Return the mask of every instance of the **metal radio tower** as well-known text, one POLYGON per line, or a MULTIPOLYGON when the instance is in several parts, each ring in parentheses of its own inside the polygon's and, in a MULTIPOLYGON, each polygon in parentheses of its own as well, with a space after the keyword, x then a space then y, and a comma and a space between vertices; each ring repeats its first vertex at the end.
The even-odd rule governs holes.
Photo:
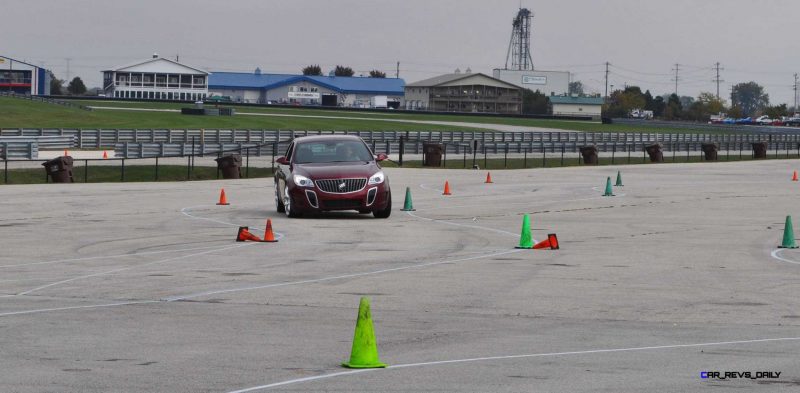
POLYGON ((511 62, 511 69, 520 70, 533 70, 533 64, 530 52, 530 31, 531 21, 533 14, 527 8, 521 8, 512 23, 512 32, 506 59, 505 69, 509 69, 509 59, 511 62))

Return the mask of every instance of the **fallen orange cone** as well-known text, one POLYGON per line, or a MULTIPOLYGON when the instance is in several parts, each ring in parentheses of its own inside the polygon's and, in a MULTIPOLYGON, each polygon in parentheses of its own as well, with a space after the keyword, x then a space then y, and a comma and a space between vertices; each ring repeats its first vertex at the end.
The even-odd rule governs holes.
POLYGON ((236 240, 238 242, 250 241, 261 242, 261 239, 258 237, 249 232, 249 227, 244 226, 246 227, 239 227, 239 228, 236 240))
POLYGON ((449 183, 447 180, 445 183, 444 190, 442 195, 451 195, 449 183))
POLYGON ((485 183, 493 183, 491 176, 489 172, 487 172, 487 174, 486 178, 485 183))
POLYGON ((224 188, 222 188, 220 193, 219 202, 218 201, 217 205, 228 205, 230 204, 227 202, 227 200, 224 188))
POLYGON ((556 250, 559 249, 559 245, 556 234, 548 234, 548 238, 534 245, 532 249, 543 249, 548 247, 552 250, 556 250))
POLYGON ((276 242, 279 241, 275 239, 272 227, 271 219, 267 219, 265 233, 262 242, 276 242))

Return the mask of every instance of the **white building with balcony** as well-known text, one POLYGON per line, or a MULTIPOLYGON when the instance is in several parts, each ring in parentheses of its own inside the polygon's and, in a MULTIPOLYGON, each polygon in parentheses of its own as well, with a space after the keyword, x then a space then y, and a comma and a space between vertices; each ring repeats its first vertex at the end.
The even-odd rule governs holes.
POLYGON ((102 71, 104 75, 103 89, 107 97, 132 99, 195 101, 208 97, 208 77, 211 73, 154 55, 150 60, 102 71))

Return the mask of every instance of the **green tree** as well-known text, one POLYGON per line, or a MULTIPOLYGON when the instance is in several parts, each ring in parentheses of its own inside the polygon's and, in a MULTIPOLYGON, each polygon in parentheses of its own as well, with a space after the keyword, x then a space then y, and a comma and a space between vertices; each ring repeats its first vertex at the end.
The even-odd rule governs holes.
POLYGON ((50 83, 50 94, 53 95, 62 95, 64 94, 63 89, 64 80, 59 80, 61 79, 56 78, 54 74, 50 73, 51 80, 50 83))
POLYGON ((667 100, 666 107, 664 113, 664 118, 667 120, 676 120, 681 119, 683 113, 683 108, 679 97, 675 94, 671 94, 667 100))
POLYGON ((311 65, 307 66, 302 69, 302 73, 303 75, 316 76, 321 76, 323 75, 321 67, 318 65, 311 65))
POLYGON ((728 111, 727 113, 728 117, 735 118, 741 118, 745 115, 744 114, 741 108, 737 106, 732 106, 728 111))
POLYGON ((550 102, 546 95, 537 90, 535 92, 529 89, 523 89, 523 97, 522 114, 548 114, 550 110, 550 102))
POLYGON ((386 74, 384 72, 377 70, 372 70, 369 72, 369 76, 373 78, 386 78, 386 74))
POLYGON ((581 81, 572 81, 574 82, 569 82, 568 88, 569 90, 569 94, 572 95, 574 94, 579 95, 584 95, 584 88, 581 81))
POLYGON ((731 98, 731 102, 732 106, 739 107, 746 116, 753 116, 757 112, 769 106, 769 96, 764 92, 764 88, 756 83, 751 81, 751 82, 737 84, 732 87, 731 98))
POLYGON ((81 95, 85 94, 87 89, 81 78, 76 76, 69 84, 67 88, 68 92, 73 95, 81 95))
POLYGON ((644 109, 646 105, 646 97, 638 86, 629 86, 622 90, 616 90, 612 92, 607 103, 603 109, 604 113, 603 115, 607 117, 628 117, 632 109, 644 109))
POLYGON ((338 64, 335 68, 334 73, 335 76, 339 76, 352 77, 355 73, 352 68, 339 65, 338 64))
POLYGON ((764 109, 764 114, 768 116, 773 119, 779 119, 783 116, 788 116, 789 110, 786 103, 774 106, 769 106, 764 109))
POLYGON ((704 107, 704 110, 709 114, 717 114, 725 111, 726 104, 724 100, 717 98, 715 94, 708 92, 701 92, 697 98, 697 102, 701 102, 704 107))

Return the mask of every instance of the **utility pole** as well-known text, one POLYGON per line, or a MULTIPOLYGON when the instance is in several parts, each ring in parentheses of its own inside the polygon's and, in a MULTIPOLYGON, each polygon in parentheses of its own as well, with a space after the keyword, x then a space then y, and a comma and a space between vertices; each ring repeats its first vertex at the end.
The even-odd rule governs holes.
POLYGON ((606 62, 605 65, 606 69, 605 70, 605 97, 608 98, 608 84, 609 66, 609 62, 606 62))
POLYGON ((66 62, 66 81, 69 82, 70 80, 70 64, 71 58, 65 58, 66 62))
POLYGON ((396 78, 399 78, 399 71, 400 63, 401 62, 397 61, 396 70, 396 78))
POLYGON ((716 97, 719 101, 720 98, 719 91, 720 82, 721 82, 725 81, 720 79, 720 70, 723 70, 720 68, 720 64, 718 61, 715 65, 716 73, 716 78, 713 80, 716 84, 716 97))
POLYGON ((674 80, 675 84, 675 91, 674 93, 677 97, 678 92, 679 72, 679 64, 677 63, 676 62, 675 67, 673 70, 675 72, 675 76, 673 80, 674 80))
POLYGON ((794 75, 794 83, 793 87, 794 95, 794 105, 793 109, 794 113, 798 112, 797 104, 798 106, 798 75, 796 72, 794 75))

